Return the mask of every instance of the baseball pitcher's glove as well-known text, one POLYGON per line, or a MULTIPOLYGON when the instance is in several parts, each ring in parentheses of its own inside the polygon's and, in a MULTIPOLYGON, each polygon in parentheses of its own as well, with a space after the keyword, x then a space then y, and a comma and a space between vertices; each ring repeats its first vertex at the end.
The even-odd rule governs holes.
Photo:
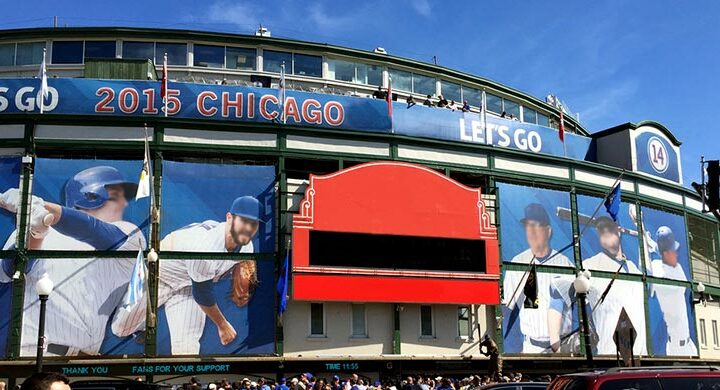
POLYGON ((238 307, 242 307, 248 304, 258 284, 256 262, 253 260, 241 260, 233 267, 232 276, 232 284, 231 299, 238 307))

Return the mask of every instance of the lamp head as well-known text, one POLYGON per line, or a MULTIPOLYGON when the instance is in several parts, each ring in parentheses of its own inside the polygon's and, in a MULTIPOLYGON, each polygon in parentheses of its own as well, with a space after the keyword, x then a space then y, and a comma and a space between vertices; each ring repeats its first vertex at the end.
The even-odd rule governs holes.
POLYGON ((697 286, 697 292, 702 293, 706 292, 705 291, 705 285, 701 282, 699 282, 697 286))
POLYGON ((48 296, 51 294, 54 287, 54 284, 46 272, 37 282, 35 287, 36 291, 39 296, 48 296))
POLYGON ((154 249, 155 248, 151 248, 147 256, 148 261, 149 263, 153 263, 157 262, 159 257, 157 253, 154 249))
POLYGON ((586 294, 589 290, 590 286, 590 282, 588 277, 586 276, 584 272, 580 272, 577 276, 573 283, 573 285, 577 294, 586 294))

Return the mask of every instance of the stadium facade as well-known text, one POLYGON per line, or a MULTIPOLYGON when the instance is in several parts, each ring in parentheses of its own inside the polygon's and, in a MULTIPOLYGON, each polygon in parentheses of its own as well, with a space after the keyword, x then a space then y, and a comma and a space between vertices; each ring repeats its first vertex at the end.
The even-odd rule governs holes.
POLYGON ((718 221, 703 211, 699 196, 682 183, 681 142, 663 125, 654 121, 628 122, 592 133, 556 105, 485 78, 385 53, 278 38, 193 31, 128 28, 41 28, 0 31, 0 191, 4 205, 0 212, 3 265, 0 282, 0 376, 13 380, 32 372, 37 340, 38 303, 34 284, 46 273, 56 285, 49 299, 46 332, 46 365, 73 376, 142 376, 174 382, 200 377, 289 376, 308 371, 320 376, 356 372, 373 379, 416 372, 461 374, 485 372, 488 362, 479 345, 486 335, 497 343, 507 370, 542 373, 571 371, 586 364, 578 306, 572 284, 578 270, 591 270, 588 314, 595 365, 616 365, 615 332, 635 329, 630 344, 638 364, 720 362, 718 221), (146 255, 152 246, 160 259, 150 263, 140 298, 128 298, 138 247, 146 255), (132 199, 143 164, 145 139, 149 139, 151 197, 132 199), (45 48, 49 91, 41 106, 39 70, 45 48), (37 224, 37 213, 61 209, 48 231, 37 224), (168 54, 167 116, 161 96, 162 62, 168 54), (423 106, 428 95, 435 106, 442 94, 456 109, 423 106), (391 114, 386 99, 372 97, 377 90, 384 94, 391 82, 391 114), (282 67, 286 72, 284 105, 278 93, 282 67), (622 200, 604 205, 618 183, 622 200), (558 136, 562 119, 565 139, 558 136), (127 204, 118 199, 123 188, 127 204))

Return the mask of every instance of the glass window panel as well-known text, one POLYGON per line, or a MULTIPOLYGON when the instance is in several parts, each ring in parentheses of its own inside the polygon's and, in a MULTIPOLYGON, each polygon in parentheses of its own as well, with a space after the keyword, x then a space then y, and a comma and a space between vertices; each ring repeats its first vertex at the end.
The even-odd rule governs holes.
POLYGON ((441 93, 445 99, 449 101, 462 102, 462 98, 461 89, 460 85, 444 81, 441 81, 441 93))
POLYGON ((470 337, 470 312, 469 307, 465 306, 460 306, 462 307, 458 307, 458 336, 463 337, 470 337))
POLYGON ((168 61, 168 65, 187 65, 187 44, 183 43, 169 43, 157 42, 155 52, 155 64, 162 64, 164 53, 167 53, 168 61))
POLYGON ((520 113, 520 107, 518 103, 505 99, 504 102, 504 111, 505 111, 507 115, 512 115, 512 117, 517 118, 519 119, 520 113))
POLYGON ((524 122, 531 123, 537 123, 537 113, 535 110, 525 107, 523 107, 523 118, 524 122))
POLYGON ((83 61, 83 41, 54 41, 52 45, 52 58, 51 62, 54 64, 81 64, 83 61))
POLYGON ((324 322, 323 303, 311 303, 311 335, 324 335, 324 322))
POLYGON ((154 59, 154 42, 142 42, 124 41, 122 47, 122 57, 125 59, 154 59))
POLYGON ((15 58, 15 44, 14 43, 10 44, 0 44, 0 66, 13 66, 15 58))
POLYGON ((688 218, 688 227, 690 242, 692 265, 694 279, 703 282, 713 284, 720 284, 720 280, 717 261, 718 255, 718 240, 717 235, 718 229, 716 223, 697 217, 689 215, 688 218))
POLYGON ((700 334, 700 342, 701 346, 705 347, 707 346, 706 331, 705 320, 700 318, 699 322, 700 334))
POLYGON ((318 56, 307 55, 301 54, 294 54, 293 74, 298 75, 316 77, 322 77, 322 57, 318 56))
POLYGON ((418 94, 429 95, 427 94, 434 95, 436 92, 436 83, 434 78, 418 74, 413 74, 413 92, 418 94))
POLYGON ((365 83, 369 85, 378 85, 378 86, 383 84, 383 70, 382 66, 374 65, 368 65, 362 64, 367 70, 367 78, 365 83))
POLYGON ((720 346, 719 345, 718 334, 718 329, 717 320, 712 320, 712 327, 713 341, 713 345, 716 347, 720 346))
POLYGON ((547 116, 540 113, 537 113, 537 124, 542 126, 549 127, 550 127, 549 119, 547 116))
POLYGON ((193 66, 203 67, 218 68, 224 67, 225 55, 225 46, 200 45, 196 44, 193 48, 193 66))
POLYGON ((471 106, 482 107, 482 91, 478 89, 469 88, 463 86, 462 91, 463 89, 463 99, 468 101, 471 106))
POLYGON ((359 337, 363 337, 367 335, 366 330, 366 310, 365 305, 361 304, 352 304, 352 336, 359 337))
POLYGON ((502 113, 503 109, 502 106, 502 98, 492 94, 486 93, 486 98, 487 110, 498 114, 502 113))
POLYGON ((389 72, 390 78, 391 76, 392 89, 400 90, 410 92, 412 92, 412 74, 409 72, 399 71, 401 70, 390 69, 389 72))
POLYGON ((16 65, 26 65, 41 64, 43 55, 43 50, 45 46, 45 42, 32 42, 30 43, 18 43, 16 51, 16 65))
MULTIPOLYGON (((653 377, 653 378, 618 379, 606 381, 600 386, 600 390, 661 390, 660 386, 657 379, 653 377)), ((692 388, 691 386, 677 387, 671 386, 665 388, 692 388)))
POLYGON ((85 44, 84 58, 115 58, 116 54, 116 41, 86 41, 85 44))
POLYGON ((328 77, 334 80, 350 82, 355 82, 355 64, 351 62, 339 60, 328 59, 328 77))
POLYGON ((226 47, 226 67, 229 69, 235 69, 254 70, 256 65, 256 50, 249 48, 226 47))
POLYGON ((433 336, 432 310, 431 306, 423 305, 420 307, 421 321, 421 336, 433 336))
POLYGON ((283 52, 267 50, 264 50, 263 55, 263 61, 264 71, 271 72, 280 73, 281 65, 284 61, 286 74, 290 74, 292 65, 292 54, 288 52, 283 52))

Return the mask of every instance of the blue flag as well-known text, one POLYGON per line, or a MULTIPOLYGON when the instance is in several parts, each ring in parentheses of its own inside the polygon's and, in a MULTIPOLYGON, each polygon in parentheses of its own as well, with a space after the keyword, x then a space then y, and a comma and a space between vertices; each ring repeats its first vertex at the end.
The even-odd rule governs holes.
POLYGON ((284 264, 279 278, 277 284, 277 292, 280 297, 280 300, 278 308, 278 314, 282 315, 286 311, 287 305, 288 283, 289 254, 289 251, 284 260, 284 264))
POLYGON ((142 298, 145 286, 146 272, 142 249, 140 249, 137 256, 125 297, 123 304, 125 306, 133 306, 142 298))
POLYGON ((612 217, 613 221, 617 222, 617 217, 620 209, 621 199, 621 183, 618 183, 612 190, 608 195, 605 200, 604 204, 608 214, 612 217))

